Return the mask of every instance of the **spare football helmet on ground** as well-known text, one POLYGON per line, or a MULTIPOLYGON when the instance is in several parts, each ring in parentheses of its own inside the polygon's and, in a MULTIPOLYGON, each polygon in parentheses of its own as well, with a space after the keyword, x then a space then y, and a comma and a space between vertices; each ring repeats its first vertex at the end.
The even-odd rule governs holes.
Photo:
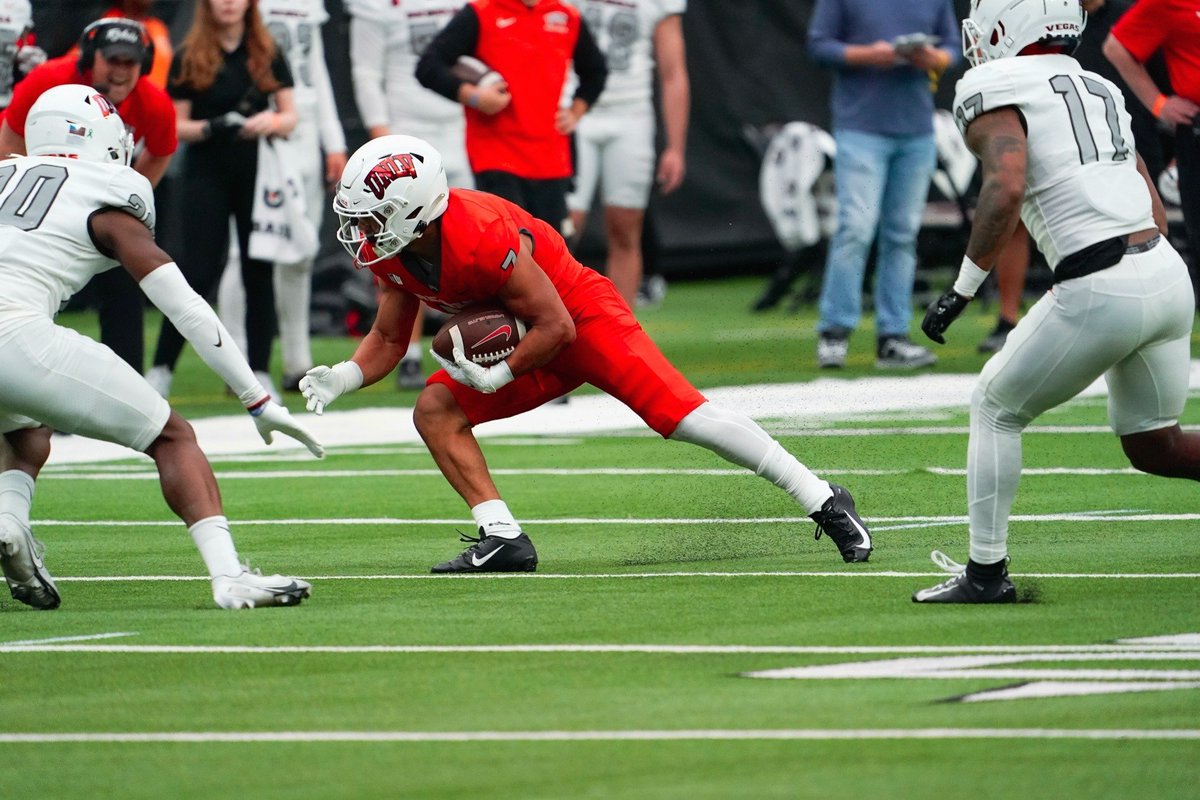
POLYGON ((94 88, 80 84, 67 84, 51 88, 42 93, 30 108, 25 125, 26 152, 32 156, 59 156, 114 165, 128 165, 133 148, 132 137, 113 104, 94 88))
POLYGON ((369 141, 351 156, 344 169, 333 200, 333 208, 339 219, 337 238, 354 258, 356 266, 366 266, 396 255, 400 250, 422 234, 428 225, 447 209, 449 190, 440 152, 427 142, 412 136, 388 135, 369 141))
POLYGON ((962 21, 962 44, 964 57, 974 66, 985 62, 1016 55, 1029 46, 1036 43, 1063 44, 1073 49, 1073 43, 1077 44, 1086 23, 1086 17, 1079 0, 972 0, 970 15, 962 21))

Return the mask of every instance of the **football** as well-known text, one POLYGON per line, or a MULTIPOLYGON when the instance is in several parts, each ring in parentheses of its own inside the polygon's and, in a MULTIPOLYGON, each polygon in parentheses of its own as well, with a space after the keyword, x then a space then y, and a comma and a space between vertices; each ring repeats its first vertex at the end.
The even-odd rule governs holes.
POLYGON ((459 347, 470 361, 483 366, 489 366, 502 360, 511 354, 526 331, 526 325, 503 307, 493 305, 471 307, 450 317, 433 338, 432 349, 441 357, 453 362, 453 348, 459 347))
POLYGON ((459 57, 456 63, 450 70, 453 76, 472 85, 485 86, 503 82, 503 77, 483 62, 476 58, 465 55, 459 57))

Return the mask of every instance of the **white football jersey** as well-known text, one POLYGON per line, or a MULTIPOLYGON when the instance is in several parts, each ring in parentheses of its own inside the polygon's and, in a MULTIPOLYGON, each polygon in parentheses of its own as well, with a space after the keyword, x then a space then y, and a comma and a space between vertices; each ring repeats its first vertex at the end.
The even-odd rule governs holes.
POLYGON ((89 218, 100 209, 113 208, 128 212, 154 231, 154 197, 149 181, 133 169, 59 157, 38 156, 0 160, 0 292, 0 309, 20 308, 52 316, 95 275, 118 265, 115 260, 99 251, 89 232, 89 218))
POLYGON ((605 88, 596 104, 596 110, 629 104, 647 103, 652 100, 655 59, 653 37, 658 24, 667 16, 685 13, 687 0, 565 0, 579 8, 601 51, 605 54, 608 72, 605 88))
POLYGON ((1020 216, 1053 270, 1063 257, 1109 238, 1155 227, 1151 197, 1138 168, 1129 116, 1120 90, 1105 78, 1083 69, 1076 60, 1063 54, 1003 58, 971 68, 956 85, 955 116, 961 132, 980 114, 1004 107, 1014 107, 1022 115, 1027 133, 1027 187, 1020 216))
POLYGON ((365 126, 386 125, 395 131, 404 130, 405 122, 414 119, 427 123, 462 124, 463 112, 460 105, 422 86, 415 77, 417 62, 428 45, 464 4, 464 0, 404 0, 401 4, 390 0, 348 0, 347 9, 352 16, 350 45, 356 97, 365 126))
POLYGON ((5 108, 11 103, 14 81, 15 62, 18 41, 32 26, 31 6, 28 0, 0 0, 0 108, 5 108))
POLYGON ((321 36, 320 28, 329 19, 322 0, 260 0, 258 7, 264 21, 280 49, 284 53, 293 74, 295 102, 298 108, 309 108, 316 104, 316 70, 318 66, 313 61, 315 40, 321 36))

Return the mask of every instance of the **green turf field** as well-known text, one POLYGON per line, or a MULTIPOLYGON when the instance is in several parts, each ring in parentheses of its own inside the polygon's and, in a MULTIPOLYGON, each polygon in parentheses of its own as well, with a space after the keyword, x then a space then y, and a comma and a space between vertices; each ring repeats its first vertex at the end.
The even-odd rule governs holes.
MULTIPOLYGON (((457 553, 470 516, 420 447, 401 443, 335 448, 324 461, 296 460, 296 452, 213 459, 240 552, 259 567, 311 578, 314 596, 298 608, 225 613, 214 607, 191 539, 166 509, 147 461, 52 465, 40 480, 33 518, 64 599, 60 610, 40 613, 1 598, 0 797, 93 798, 935 798, 1195 798, 1200 786, 1200 488, 1130 472, 1105 423, 1104 399, 1090 397, 1046 415, 1025 438, 1025 468, 1010 539, 1014 581, 1027 602, 1005 607, 924 607, 910 603, 910 593, 942 579, 928 557, 933 548, 965 561, 965 408, 813 418, 785 406, 762 423, 816 472, 851 488, 877 542, 869 564, 846 565, 784 493, 701 450, 638 432, 493 438, 483 445, 501 490, 537 544, 542 564, 533 576, 430 577, 428 567, 457 553)), ((813 314, 749 314, 758 279, 672 285, 665 307, 643 314, 647 329, 701 387, 813 380, 813 314)), ((173 402, 190 417, 233 412, 237 405, 190 353, 182 363, 173 402)), ((936 373, 977 371, 984 359, 973 352, 991 320, 972 310, 953 330, 936 373)), ((411 404, 414 395, 381 384, 347 400, 346 406, 411 404)), ((870 325, 856 336, 847 377, 873 376, 870 325)), ((320 340, 319 359, 346 358, 352 341, 320 340)), ((1200 397, 1193 397, 1183 423, 1200 425, 1200 397)), ((258 441, 250 422, 235 418, 251 448, 258 441)), ((94 331, 92 319, 80 314, 69 322, 94 331)))

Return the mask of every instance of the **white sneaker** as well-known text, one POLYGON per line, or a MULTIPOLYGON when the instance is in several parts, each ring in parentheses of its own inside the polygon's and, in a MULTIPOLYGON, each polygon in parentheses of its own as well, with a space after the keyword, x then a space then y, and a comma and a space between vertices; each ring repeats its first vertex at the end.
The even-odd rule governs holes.
POLYGON ((831 335, 821 334, 817 342, 817 359, 819 367, 823 369, 835 368, 835 369, 844 367, 848 354, 848 338, 831 335))
POLYGON ((310 596, 311 584, 305 581, 277 574, 264 576, 257 570, 244 569, 238 576, 214 576, 212 582, 214 602, 222 609, 234 609, 298 605, 301 600, 310 596))
POLYGON ((169 397, 173 374, 172 370, 168 367, 160 365, 154 366, 145 374, 145 379, 156 392, 165 399, 169 397))
POLYGON ((35 608, 47 610, 55 609, 60 605, 61 599, 53 579, 42 562, 43 546, 32 535, 31 531, 10 514, 0 514, 0 564, 12 596, 19 601, 35 608))
POLYGON ((926 348, 914 343, 902 336, 889 336, 880 338, 878 345, 876 367, 882 369, 892 368, 905 369, 911 369, 935 365, 937 361, 936 355, 926 348))
POLYGON ((261 371, 254 371, 254 376, 268 393, 272 401, 278 404, 283 405, 282 395, 276 387, 269 373, 261 371))

